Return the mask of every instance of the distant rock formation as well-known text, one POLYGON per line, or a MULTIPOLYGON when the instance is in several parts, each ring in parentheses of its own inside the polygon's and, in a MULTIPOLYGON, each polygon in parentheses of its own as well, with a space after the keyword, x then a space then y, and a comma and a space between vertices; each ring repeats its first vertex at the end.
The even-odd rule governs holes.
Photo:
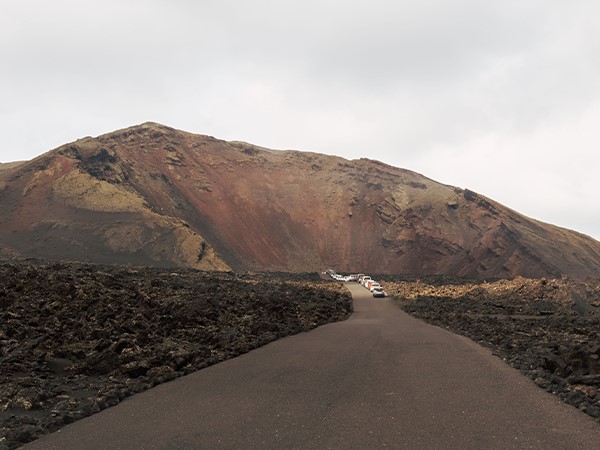
POLYGON ((191 134, 154 123, 147 123, 93 138, 85 138, 58 148, 26 163, 0 166, 0 257, 19 257, 225 270, 308 271, 330 266, 342 271, 365 271, 376 273, 448 274, 473 277, 560 276, 600 278, 600 243, 588 236, 531 219, 474 192, 438 183, 419 174, 367 159, 351 160, 309 152, 271 150, 241 142, 227 142, 207 136, 191 134))

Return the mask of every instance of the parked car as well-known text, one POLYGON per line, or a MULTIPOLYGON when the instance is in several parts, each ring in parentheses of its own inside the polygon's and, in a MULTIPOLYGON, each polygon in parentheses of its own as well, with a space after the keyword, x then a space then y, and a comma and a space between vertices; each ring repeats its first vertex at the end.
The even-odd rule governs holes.
POLYGON ((334 279, 338 281, 346 282, 350 280, 349 276, 345 276, 340 274, 333 274, 330 276, 334 279))
POLYGON ((387 295, 384 290, 382 286, 378 286, 374 288, 372 292, 373 297, 386 297, 387 295))
POLYGON ((361 281, 361 284, 366 287, 369 280, 371 280, 371 277, 369 276, 364 276, 361 281))
POLYGON ((365 287, 370 290, 372 289, 372 285, 373 286, 376 284, 380 284, 373 280, 372 279, 368 281, 365 287))
POLYGON ((376 288, 382 287, 379 283, 375 282, 374 282, 370 284, 369 289, 372 293, 376 288))

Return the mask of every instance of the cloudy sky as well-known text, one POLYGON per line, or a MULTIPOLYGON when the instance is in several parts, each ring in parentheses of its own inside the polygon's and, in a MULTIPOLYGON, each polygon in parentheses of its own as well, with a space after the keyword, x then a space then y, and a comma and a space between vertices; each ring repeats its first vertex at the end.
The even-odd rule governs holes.
POLYGON ((148 121, 228 140, 242 140, 270 148, 308 150, 352 158, 367 157, 419 172, 440 182, 477 191, 531 217, 576 230, 600 239, 600 150, 600 3, 596 0, 502 0, 350 0, 102 0, 0 0, 0 162, 29 159, 58 146, 84 136, 92 136, 148 121))

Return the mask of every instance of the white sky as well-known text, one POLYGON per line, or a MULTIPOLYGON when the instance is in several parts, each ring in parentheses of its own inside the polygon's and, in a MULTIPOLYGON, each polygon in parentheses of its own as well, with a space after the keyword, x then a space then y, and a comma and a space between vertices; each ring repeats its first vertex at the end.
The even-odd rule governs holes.
POLYGON ((242 140, 270 148, 308 150, 352 158, 367 157, 418 172, 443 183, 475 190, 529 216, 600 238, 600 153, 596 148, 600 139, 600 2, 596 0, 500 0, 351 0, 118 0, 0 0, 0 162, 28 159, 83 136, 94 136, 148 121, 228 140, 242 140))

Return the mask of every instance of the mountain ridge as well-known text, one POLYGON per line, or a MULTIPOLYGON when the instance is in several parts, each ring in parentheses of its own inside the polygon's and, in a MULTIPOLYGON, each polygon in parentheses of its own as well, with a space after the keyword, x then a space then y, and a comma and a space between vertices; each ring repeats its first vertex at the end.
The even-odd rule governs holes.
POLYGON ((12 167, 0 168, 0 253, 29 257, 200 268, 210 270, 264 270, 305 271, 331 266, 341 270, 386 273, 443 274, 475 277, 562 276, 600 278, 600 243, 589 236, 532 219, 471 190, 442 184, 415 172, 365 158, 349 160, 336 156, 293 150, 273 150, 240 141, 227 142, 210 136, 189 133, 151 122, 97 136, 82 138, 12 167))

